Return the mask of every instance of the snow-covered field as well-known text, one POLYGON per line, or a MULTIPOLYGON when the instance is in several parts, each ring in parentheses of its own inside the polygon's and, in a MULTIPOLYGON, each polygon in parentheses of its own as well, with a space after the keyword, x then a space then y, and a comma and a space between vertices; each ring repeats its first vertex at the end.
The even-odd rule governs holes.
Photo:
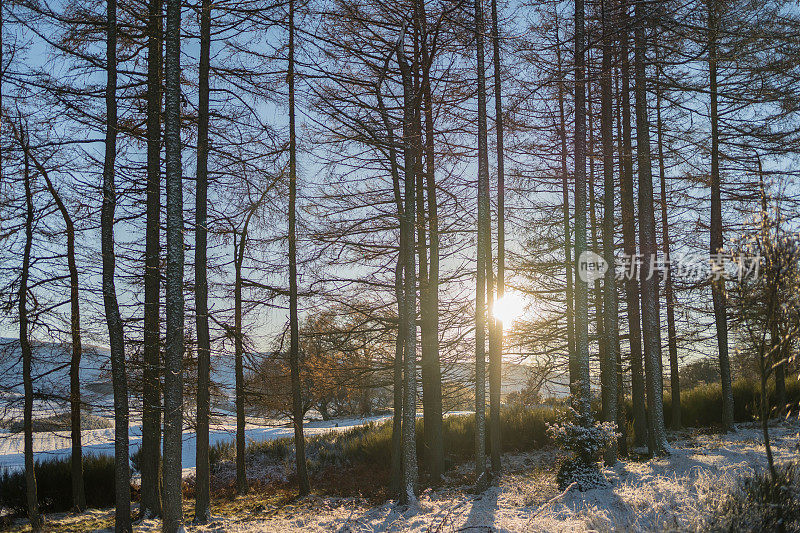
MULTIPOLYGON (((554 482, 554 465, 558 452, 553 450, 505 456, 502 482, 479 496, 470 493, 467 487, 455 487, 421 494, 418 508, 403 509, 391 502, 374 507, 359 499, 313 498, 280 509, 258 508, 245 514, 219 518, 200 531, 260 532, 295 531, 337 531, 368 532, 391 531, 496 531, 500 532, 557 531, 703 531, 705 519, 721 504, 727 492, 735 487, 740 477, 767 466, 760 431, 756 424, 745 424, 732 435, 695 435, 685 432, 672 436, 673 452, 670 456, 642 462, 623 461, 603 471, 611 483, 609 488, 580 492, 559 493, 554 482)), ((772 430, 775 458, 778 463, 798 458, 798 423, 776 425, 772 430)), ((156 531, 160 525, 156 521, 139 524, 138 531, 156 531)), ((469 471, 469 465, 464 465, 451 480, 469 471)))
MULTIPOLYGON (((34 451, 36 459, 59 457, 67 458, 71 455, 70 431, 34 432, 34 451)), ((0 429, 0 470, 5 469, 15 470, 24 468, 24 445, 22 433, 10 433, 0 429)), ((82 432, 82 440, 84 455, 114 455, 114 427, 104 429, 86 430, 82 432)), ((388 416, 375 416, 366 418, 354 418, 307 422, 305 426, 305 434, 309 436, 332 431, 342 430, 369 422, 383 420, 388 416)), ((247 441, 264 441, 293 436, 293 430, 290 425, 276 421, 268 425, 247 424, 245 433, 247 441)), ((195 466, 196 435, 194 431, 188 429, 183 432, 183 463, 184 475, 193 473, 195 466)), ((230 422, 215 424, 211 427, 210 440, 211 445, 221 441, 232 441, 235 437, 235 420, 230 422)), ((131 455, 137 450, 141 443, 141 425, 131 425, 129 434, 131 455)))
MULTIPOLYGON (((558 451, 553 449, 503 456, 504 475, 499 484, 478 495, 458 483, 469 478, 470 465, 463 465, 450 474, 444 489, 421 493, 418 506, 406 508, 391 502, 376 506, 357 498, 311 497, 277 506, 252 495, 233 502, 237 511, 229 515, 216 517, 211 524, 201 528, 190 527, 188 531, 209 532, 283 532, 302 531, 375 532, 390 531, 447 532, 466 531, 489 532, 676 531, 705 531, 709 518, 742 477, 767 467, 761 434, 757 424, 741 424, 733 435, 715 435, 686 431, 671 435, 673 453, 669 456, 641 462, 623 461, 603 471, 611 486, 584 492, 560 492, 555 485, 554 472, 558 451)), ((771 430, 776 464, 797 459, 800 424, 796 422, 776 424, 771 430)), ((108 524, 113 511, 97 510, 74 516, 50 517, 51 525, 57 523, 65 528, 85 530, 85 524, 108 524)), ((160 522, 151 520, 136 524, 136 532, 160 531, 160 522)))

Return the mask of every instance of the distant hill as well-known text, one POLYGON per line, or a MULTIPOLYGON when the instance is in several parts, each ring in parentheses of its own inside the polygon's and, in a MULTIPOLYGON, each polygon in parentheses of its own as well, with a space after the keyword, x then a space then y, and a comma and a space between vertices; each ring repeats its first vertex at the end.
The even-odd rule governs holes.
MULTIPOLYGON (((528 365, 514 362, 504 361, 503 366, 501 392, 501 397, 504 397, 510 393, 523 391, 534 369, 528 365)), ((470 385, 474 385, 475 379, 475 368, 473 362, 458 362, 443 369, 443 379, 456 381, 470 385)), ((542 395, 546 397, 564 397, 569 395, 568 385, 547 382, 543 385, 542 395)), ((487 387, 488 385, 488 372, 487 374, 487 387)))
MULTIPOLYGON (((50 414, 64 410, 69 398, 69 368, 71 345, 32 341, 33 360, 32 365, 33 388, 36 399, 35 408, 38 412, 50 414)), ((22 365, 22 356, 18 339, 0 338, 0 392, 3 404, 0 408, 0 417, 11 418, 21 407, 21 398, 23 394, 22 365)), ((80 376, 82 399, 89 404, 110 405, 109 398, 104 392, 96 392, 94 388, 101 388, 108 375, 109 355, 106 349, 94 346, 85 346, 81 361, 80 376)))

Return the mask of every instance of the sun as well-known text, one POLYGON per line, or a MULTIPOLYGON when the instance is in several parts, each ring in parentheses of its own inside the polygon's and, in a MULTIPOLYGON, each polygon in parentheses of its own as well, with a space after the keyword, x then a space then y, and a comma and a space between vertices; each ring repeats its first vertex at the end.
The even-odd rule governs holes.
POLYGON ((492 310, 492 314, 495 319, 503 323, 504 327, 510 326, 514 322, 522 316, 524 310, 525 304, 519 294, 513 292, 509 292, 499 299, 495 301, 492 310))

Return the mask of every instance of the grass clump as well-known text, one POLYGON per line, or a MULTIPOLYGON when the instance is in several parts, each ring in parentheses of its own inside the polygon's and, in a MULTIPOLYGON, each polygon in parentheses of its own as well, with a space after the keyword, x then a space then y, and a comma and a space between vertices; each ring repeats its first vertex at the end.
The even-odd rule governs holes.
MULTIPOLYGON (((392 448, 392 419, 375 422, 338 431, 332 431, 306 438, 306 453, 309 473, 316 486, 326 485, 326 481, 337 479, 337 486, 329 487, 334 493, 349 494, 343 479, 363 480, 365 476, 370 476, 371 484, 361 483, 352 489, 359 494, 364 490, 378 492, 385 489, 389 476, 392 448)), ((503 406, 501 413, 502 451, 517 452, 541 448, 553 442, 546 429, 564 409, 548 406, 529 408, 522 406, 503 406)), ((259 468, 273 477, 269 482, 289 480, 295 473, 295 454, 293 438, 288 437, 269 441, 250 442, 246 450, 246 462, 259 468)), ((446 416, 443 420, 443 434, 445 445, 447 467, 474 458, 475 438, 475 416, 470 414, 446 416)), ((230 464, 237 458, 234 441, 217 442, 211 449, 212 472, 226 463, 230 464)), ((416 442, 418 459, 421 463, 425 459, 424 421, 420 417, 416 421, 416 442)), ((489 444, 487 431, 487 450, 489 444)))
MULTIPOLYGON (((703 427, 718 426, 722 424, 722 392, 720 383, 700 384, 689 390, 681 391, 681 424, 688 427, 703 427)), ((760 418, 760 406, 761 396, 759 383, 755 380, 739 379, 732 384, 734 400, 734 421, 739 422, 749 422, 760 418)), ((792 410, 796 410, 800 401, 800 381, 794 380, 786 380, 786 396, 788 405, 792 410)), ((665 422, 668 428, 671 424, 671 395, 667 392, 664 396, 664 410, 665 422)), ((771 407, 776 408, 776 397, 774 384, 770 384, 768 391, 768 397, 771 407)), ((627 412, 632 414, 632 407, 627 412)))
POLYGON ((739 487, 731 493, 707 524, 706 530, 718 532, 728 531, 747 532, 773 531, 778 532, 793 532, 800 531, 800 471, 796 463, 791 462, 777 467, 775 480, 768 471, 759 472, 741 481, 739 487))
MULTIPOLYGON (((50 459, 37 461, 35 467, 38 500, 41 510, 46 513, 67 511, 72 508, 71 459, 50 459)), ((114 457, 102 455, 90 455, 83 458, 85 492, 87 507, 100 508, 112 506, 115 500, 114 469, 114 457)), ((27 506, 26 501, 26 487, 24 470, 10 471, 6 470, 0 474, 0 507, 15 515, 25 515, 27 506)))

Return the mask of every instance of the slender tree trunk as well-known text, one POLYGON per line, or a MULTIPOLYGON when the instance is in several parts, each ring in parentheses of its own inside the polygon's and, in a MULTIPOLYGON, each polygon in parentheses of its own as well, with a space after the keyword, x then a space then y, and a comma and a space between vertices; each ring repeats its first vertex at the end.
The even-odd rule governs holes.
POLYGON ((116 498, 115 531, 120 532, 131 532, 130 495, 130 476, 128 434, 128 399, 123 330, 115 287, 114 214, 116 205, 115 174, 117 119, 116 89, 117 81, 116 47, 117 37, 116 0, 108 0, 107 5, 107 83, 105 95, 106 111, 106 125, 105 154, 103 174, 103 196, 101 218, 101 242, 103 266, 102 285, 105 311, 110 345, 115 418, 115 490, 116 498))
MULTIPOLYGON (((422 387, 423 417, 423 459, 430 473, 435 462, 433 454, 433 429, 434 423, 433 402, 434 372, 432 366, 432 350, 436 348, 436 341, 432 335, 429 313, 431 312, 428 255, 428 249, 426 231, 426 208, 425 195, 426 173, 423 167, 423 156, 421 114, 417 109, 414 120, 415 130, 414 139, 419 142, 415 149, 417 156, 415 163, 416 189, 416 201, 417 219, 416 223, 417 241, 417 252, 419 264, 419 274, 418 279, 420 306, 421 373, 422 387)), ((422 86, 417 87, 415 82, 415 94, 420 94, 422 86)))
POLYGON ((71 444, 72 448, 71 459, 72 490, 73 510, 81 511, 86 508, 83 471, 81 432, 81 402, 80 379, 80 365, 82 353, 82 347, 80 323, 79 282, 75 253, 75 235, 74 224, 63 203, 48 179, 48 186, 56 199, 64 219, 67 231, 67 255, 70 280, 71 324, 72 354, 70 364, 71 444))
POLYGON ((182 530, 183 520, 181 490, 183 407, 184 312, 183 279, 184 267, 182 168, 181 160, 180 115, 181 98, 180 81, 180 39, 181 5, 179 0, 167 0, 165 72, 165 109, 166 199, 167 203, 166 222, 166 333, 164 376, 164 449, 163 472, 163 532, 172 533, 182 530))
POLYGON ((484 48, 484 21, 481 0, 474 0, 475 16, 474 27, 477 50, 478 135, 477 248, 476 294, 476 380, 475 403, 475 457, 476 463, 475 468, 476 486, 479 491, 485 489, 487 482, 485 449, 486 343, 487 309, 486 294, 492 290, 487 278, 487 271, 492 268, 490 258, 490 219, 486 95, 484 48))
POLYGON ((635 48, 635 104, 637 135, 637 155, 639 178, 639 233, 642 256, 641 266, 642 318, 649 429, 650 431, 651 452, 657 454, 665 454, 669 452, 663 415, 663 381, 661 363, 661 347, 658 286, 659 281, 656 266, 657 255, 651 162, 649 122, 647 104, 646 79, 646 45, 645 22, 648 18, 648 7, 640 3, 636 5, 635 48))
POLYGON ((760 391, 761 399, 760 403, 761 411, 761 423, 765 449, 771 478, 774 482, 777 478, 771 446, 768 426, 770 409, 767 386, 767 381, 769 373, 767 366, 763 346, 759 355, 760 377, 760 391))
MULTIPOLYGON (((398 260, 395 271, 395 292, 398 309, 398 328, 395 349, 395 357, 393 363, 393 398, 392 445, 390 487, 390 494, 400 495, 402 490, 402 478, 403 444, 402 436, 403 394, 404 383, 403 376, 403 359, 404 349, 405 311, 403 277, 404 259, 403 255, 405 235, 401 227, 400 250, 398 254, 398 260)), ((399 224, 404 225, 402 218, 399 224)))
MULTIPOLYGON (((775 376, 775 387, 776 405, 779 415, 783 415, 788 407, 786 395, 785 376, 785 364, 784 349, 783 344, 784 340, 781 337, 779 318, 772 318, 769 325, 771 341, 771 346, 770 353, 775 355, 775 362, 770 366, 774 368, 775 376)), ((763 168, 760 156, 756 153, 759 178, 759 184, 761 204, 761 229, 762 233, 766 233, 769 229, 767 225, 768 217, 768 207, 763 175, 763 168)), ((780 215, 776 220, 776 237, 780 232, 780 215)))
MULTIPOLYGON (((711 132, 711 184, 710 252, 712 261, 722 252, 724 244, 723 237, 721 199, 721 180, 719 166, 718 88, 717 81, 717 48, 716 43, 718 27, 717 0, 708 0, 708 52, 711 132)), ((724 278, 720 277, 712 282, 711 287, 716 326, 723 402, 723 431, 733 431, 734 410, 728 342, 725 287, 724 278)))
POLYGON ((402 430, 402 487, 400 497, 401 503, 409 505, 416 504, 415 490, 418 478, 415 437, 417 380, 416 374, 416 283, 415 238, 414 234, 415 222, 415 177, 414 170, 416 157, 415 150, 417 143, 414 139, 416 128, 414 123, 417 100, 414 89, 411 69, 406 61, 402 39, 398 45, 398 60, 403 80, 403 98, 404 180, 404 221, 406 238, 404 252, 404 301, 405 307, 404 320, 404 395, 402 430))
MULTIPOLYGON (((619 436, 617 440, 618 451, 621 456, 628 456, 628 445, 627 438, 628 428, 626 402, 625 371, 621 350, 619 344, 619 319, 618 317, 617 360, 617 377, 618 389, 617 410, 617 421, 619 436)), ((615 99, 617 103, 616 119, 617 137, 617 151, 621 154, 623 140, 621 118, 621 112, 619 103, 620 99, 620 86, 619 82, 620 78, 619 72, 615 72, 616 83, 615 84, 615 99)), ((621 177, 624 173, 621 157, 618 161, 620 175, 621 177)), ((622 200, 622 194, 620 190, 620 197, 622 200)))
POLYGON ((670 368, 671 406, 671 429, 677 429, 681 428, 681 404, 675 317, 675 298, 673 290, 671 271, 669 224, 667 206, 666 177, 666 168, 663 144, 663 124, 661 114, 661 92, 660 77, 657 71, 656 84, 656 97, 657 129, 659 160, 659 169, 661 204, 662 248, 664 257, 665 273, 665 292, 668 332, 668 344, 670 368))
MULTIPOLYGON (((503 299, 504 294, 505 272, 505 197, 503 109, 502 104, 502 71, 497 0, 491 0, 492 18, 492 31, 494 75, 496 143, 497 147, 497 230, 498 248, 496 290, 497 300, 503 299)), ((501 470, 501 457, 502 441, 500 419, 502 376, 502 352, 504 324, 493 318, 493 337, 490 341, 490 367, 489 371, 490 405, 490 447, 492 471, 498 475, 501 470)))
POLYGON ((67 258, 70 281, 70 316, 71 338, 72 342, 69 374, 70 378, 70 411, 71 433, 71 467, 73 511, 82 511, 86 507, 83 475, 81 433, 81 399, 79 373, 82 350, 80 323, 79 282, 75 251, 75 230, 73 221, 59 193, 54 186, 45 167, 37 160, 31 152, 27 137, 23 138, 21 132, 17 132, 12 122, 11 126, 23 149, 26 162, 30 160, 44 179, 47 187, 65 223, 67 242, 67 258))
POLYGON ((435 174, 434 131, 433 106, 430 79, 431 59, 426 41, 427 31, 424 2, 419 2, 422 13, 423 43, 422 52, 423 70, 422 87, 425 116, 425 184, 427 196, 427 214, 429 245, 429 263, 427 283, 427 298, 419 303, 424 311, 422 319, 427 335, 422 338, 423 348, 427 345, 429 355, 426 359, 429 378, 429 401, 430 417, 425 417, 425 428, 430 428, 429 455, 429 474, 433 483, 440 481, 444 468, 444 451, 441 372, 439 346, 439 236, 437 196, 435 174))
POLYGON ((241 495, 248 493, 248 484, 246 474, 245 452, 246 454, 245 428, 246 422, 244 404, 245 400, 243 359, 244 353, 242 323, 242 269, 247 233, 247 224, 245 224, 234 250, 235 256, 234 306, 235 380, 236 441, 236 492, 241 495))
MULTIPOLYGON (((613 29, 609 9, 609 0, 603 0, 601 6, 603 44, 600 82, 601 86, 601 139, 603 155, 603 175, 604 179, 603 200, 604 205, 602 226, 603 256, 608 266, 604 280, 603 304, 604 314, 604 337, 601 341, 604 345, 604 359, 601 363, 601 380, 604 385, 602 393, 603 420, 609 422, 617 422, 618 396, 617 363, 619 355, 618 306, 617 296, 614 236, 615 217, 614 178, 613 99, 612 79, 613 29)), ((613 446, 608 449, 605 458, 606 464, 614 464, 616 460, 616 451, 613 446)))
POLYGON ((162 0, 150 0, 148 18, 147 130, 147 176, 144 293, 144 317, 142 442, 140 450, 141 490, 140 517, 151 518, 161 516, 161 483, 160 479, 161 447, 161 390, 160 369, 161 365, 160 310, 160 267, 161 251, 160 236, 161 186, 161 131, 163 28, 163 9, 162 0))
POLYGON ((574 396, 578 394, 577 385, 577 379, 578 371, 576 367, 577 358, 575 350, 574 299, 573 283, 574 279, 572 255, 572 241, 570 234, 569 181, 566 123, 564 77, 562 69, 561 46, 559 35, 559 26, 556 19, 556 50, 558 69, 559 132, 561 147, 561 160, 563 219, 565 265, 565 290, 567 333, 570 395, 574 396))
MULTIPOLYGON (((33 409, 32 350, 29 339, 27 302, 29 273, 30 269, 33 234, 34 211, 29 163, 29 159, 26 151, 24 166, 24 181, 26 201, 25 242, 18 295, 19 327, 19 339, 23 365, 22 371, 23 377, 24 399, 23 421, 24 431, 24 456, 27 512, 32 531, 41 531, 43 521, 39 511, 33 445, 33 432, 32 427, 33 409)), ((21 139, 24 132, 20 132, 21 139)))
POLYGON ((305 496, 311 491, 307 472, 303 426, 303 404, 301 392, 299 334, 296 232, 296 192, 297 188, 296 167, 295 91, 295 62, 294 58, 295 46, 294 38, 295 30, 294 22, 295 6, 294 0, 289 0, 289 23, 288 72, 287 76, 289 95, 289 253, 290 319, 290 357, 294 437, 299 496, 305 496))
POLYGON ((209 87, 211 20, 211 0, 202 0, 200 18, 200 49, 197 163, 195 244, 195 292, 198 371, 197 386, 196 463, 195 512, 194 523, 203 524, 209 522, 210 486, 209 433, 210 409, 210 339, 208 309, 207 266, 207 204, 209 137, 209 87))
MULTIPOLYGON (((381 94, 381 86, 379 82, 376 87, 376 95, 383 123, 386 130, 394 196, 398 220, 399 232, 399 240, 398 255, 395 270, 395 294, 398 311, 398 322, 393 365, 393 413, 390 488, 390 494, 401 496, 402 488, 403 441, 402 436, 402 421, 404 394, 403 363, 405 324, 405 306, 403 269, 405 265, 405 252, 407 248, 405 219, 403 201, 400 185, 399 167, 393 127, 381 94)), ((386 62, 387 69, 390 58, 386 62)))
MULTIPOLYGON (((595 122, 594 111, 594 101, 592 97, 592 83, 588 82, 587 88, 588 148, 589 159, 588 183, 589 223, 591 239, 591 249, 593 253, 600 255, 598 232, 596 182, 595 161, 597 154, 595 142, 594 127, 595 122)), ((600 365, 601 377, 601 398, 605 397, 602 389, 608 389, 607 378, 603 364, 606 360, 604 339, 605 339, 603 312, 603 288, 600 278, 593 280, 593 295, 595 307, 595 332, 598 344, 598 358, 600 365)), ((586 71, 588 80, 593 80, 593 75, 590 67, 591 63, 590 50, 587 50, 587 64, 586 71)))
MULTIPOLYGON (((586 217, 587 203, 586 191, 587 187, 586 174, 586 120, 585 97, 586 82, 585 73, 585 17, 583 0, 576 0, 575 5, 575 137, 574 143, 575 157, 575 250, 576 270, 578 272, 582 254, 587 251, 587 221, 586 217)), ((586 280, 578 275, 575 285, 575 311, 576 345, 575 362, 577 395, 573 399, 573 405, 583 420, 588 423, 591 419, 589 368, 588 323, 588 288, 586 280)))
MULTIPOLYGON (((627 0, 622 0, 620 42, 622 88, 621 109, 622 134, 621 153, 621 177, 620 188, 623 234, 623 245, 625 256, 632 262, 637 254, 633 173, 630 88, 629 59, 628 47, 630 28, 627 0)), ((625 286, 631 367, 631 388, 634 429, 634 442, 636 447, 646 447, 649 442, 645 398, 645 387, 644 382, 638 273, 631 271, 626 277, 625 286)))

